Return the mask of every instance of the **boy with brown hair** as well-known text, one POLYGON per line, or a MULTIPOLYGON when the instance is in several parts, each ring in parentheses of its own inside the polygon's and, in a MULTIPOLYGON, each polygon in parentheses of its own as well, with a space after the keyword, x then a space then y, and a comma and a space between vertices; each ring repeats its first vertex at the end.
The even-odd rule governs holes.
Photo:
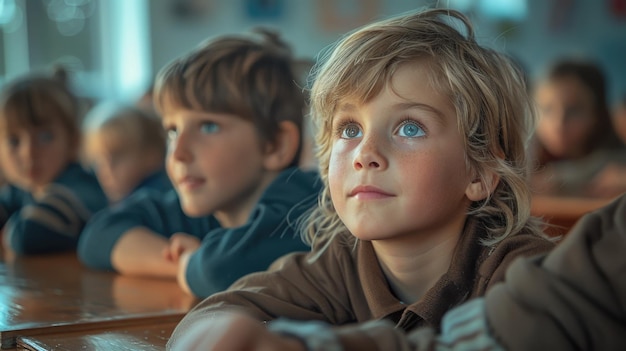
POLYGON ((87 228, 80 249, 81 259, 91 267, 112 268, 123 274, 176 277, 182 287, 197 296, 206 296, 226 288, 236 279, 248 273, 266 269, 273 260, 287 252, 308 250, 307 246, 295 232, 295 219, 315 203, 319 189, 318 174, 298 170, 304 102, 304 96, 293 75, 291 54, 273 33, 264 32, 253 36, 223 36, 208 42, 173 62, 159 72, 155 86, 155 101, 168 137, 166 169, 176 191, 163 197, 144 193, 100 214, 87 228))

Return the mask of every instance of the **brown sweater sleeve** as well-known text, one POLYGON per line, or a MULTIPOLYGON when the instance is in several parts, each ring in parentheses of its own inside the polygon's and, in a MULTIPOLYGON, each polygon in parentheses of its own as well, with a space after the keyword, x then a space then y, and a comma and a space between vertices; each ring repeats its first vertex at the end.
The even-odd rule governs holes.
POLYGON ((505 284, 494 287, 486 296, 487 316, 496 336, 508 350, 619 350, 626 345, 626 224, 626 194, 608 206, 582 218, 563 241, 545 259, 523 260, 515 261, 507 272, 505 284))
POLYGON ((354 275, 354 261, 349 248, 342 246, 340 241, 331 240, 328 246, 305 253, 295 253, 282 257, 272 264, 268 271, 250 274, 239 279, 226 291, 212 295, 201 302, 183 318, 174 331, 167 347, 173 347, 179 338, 183 337, 190 326, 199 320, 209 317, 217 312, 234 309, 244 312, 262 321, 270 321, 280 316, 294 320, 320 320, 336 325, 354 321, 345 277, 349 274, 354 275))

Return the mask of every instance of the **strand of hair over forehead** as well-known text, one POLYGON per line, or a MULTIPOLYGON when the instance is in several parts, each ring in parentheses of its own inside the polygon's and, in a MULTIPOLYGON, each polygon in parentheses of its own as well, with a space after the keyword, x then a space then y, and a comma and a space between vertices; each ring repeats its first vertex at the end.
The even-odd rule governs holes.
MULTIPOLYGON (((379 34, 389 32, 388 36, 392 37, 410 30, 430 29, 426 33, 433 33, 444 32, 445 36, 458 38, 468 43, 475 43, 475 33, 472 24, 464 14, 455 10, 445 9, 424 9, 420 11, 409 11, 378 22, 366 25, 346 34, 339 40, 323 49, 316 57, 316 63, 312 68, 307 80, 307 87, 312 88, 315 81, 322 71, 331 70, 332 63, 336 62, 336 57, 344 54, 348 47, 353 44, 357 37, 366 37, 371 36, 375 33, 379 34), (417 27, 414 23, 416 21, 420 23, 417 27)), ((377 58, 364 55, 356 58, 354 63, 359 64, 377 58)), ((442 37, 433 38, 433 43, 437 44, 442 37)))

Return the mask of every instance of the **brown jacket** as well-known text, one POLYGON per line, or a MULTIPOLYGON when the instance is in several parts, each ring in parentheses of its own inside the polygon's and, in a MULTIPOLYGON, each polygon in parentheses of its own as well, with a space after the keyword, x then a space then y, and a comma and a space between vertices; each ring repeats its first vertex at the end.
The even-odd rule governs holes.
POLYGON ((450 311, 444 316, 440 333, 436 334, 432 328, 420 328, 406 333, 387 321, 380 320, 334 328, 327 325, 315 325, 311 322, 295 323, 279 319, 269 326, 273 331, 295 336, 305 341, 311 350, 376 351, 407 351, 430 350, 437 351, 556 350, 625 350, 626 343, 626 193, 611 204, 582 218, 561 243, 546 255, 516 259, 507 271, 505 281, 496 285, 482 298, 474 299, 450 311))
POLYGON ((583 217, 554 251, 545 257, 532 260, 518 260, 506 274, 506 284, 502 284, 489 293, 485 301, 488 322, 505 348, 513 350, 625 350, 626 343, 626 193, 617 200, 603 208, 583 217))
POLYGON ((371 243, 362 240, 353 245, 347 244, 352 237, 338 236, 330 240, 322 247, 316 247, 312 252, 290 254, 276 261, 268 271, 251 274, 240 279, 226 291, 207 298, 186 315, 174 332, 168 346, 175 345, 177 338, 196 320, 202 319, 214 312, 238 306, 261 320, 266 321, 281 317, 297 320, 320 320, 335 325, 340 325, 377 319, 389 319, 405 330, 413 329, 418 326, 433 326, 437 328, 444 313, 453 307, 471 298, 484 295, 488 288, 503 279, 506 268, 515 257, 544 253, 552 249, 554 244, 545 238, 528 234, 518 234, 504 240, 494 247, 486 247, 479 244, 479 238, 485 235, 481 227, 468 221, 449 269, 420 301, 406 306, 394 296, 380 267, 371 243))

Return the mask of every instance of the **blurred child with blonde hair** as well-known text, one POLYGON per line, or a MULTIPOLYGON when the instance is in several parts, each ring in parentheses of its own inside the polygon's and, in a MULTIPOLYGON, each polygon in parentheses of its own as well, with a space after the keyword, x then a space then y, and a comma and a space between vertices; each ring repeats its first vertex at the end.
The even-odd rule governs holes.
POLYGON ((103 103, 90 111, 87 115, 84 126, 85 136, 85 161, 92 166, 99 181, 108 198, 110 203, 116 203, 141 189, 153 189, 159 191, 164 191, 173 189, 165 171, 165 162, 166 146, 165 133, 157 116, 137 107, 111 103, 103 103))

